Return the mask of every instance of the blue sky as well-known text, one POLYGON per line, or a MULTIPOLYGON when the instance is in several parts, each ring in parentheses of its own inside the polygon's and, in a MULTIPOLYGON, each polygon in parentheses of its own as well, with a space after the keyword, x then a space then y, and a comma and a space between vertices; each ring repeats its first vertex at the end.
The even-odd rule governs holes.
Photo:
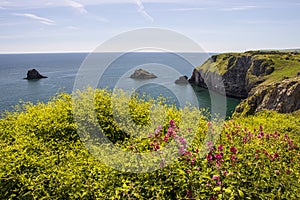
POLYGON ((165 28, 181 33, 194 40, 205 50, 211 52, 243 51, 257 49, 273 49, 300 48, 300 0, 279 1, 275 0, 250 0, 246 1, 240 0, 211 0, 207 1, 199 0, 51 0, 0 0, 0 53, 25 52, 73 52, 92 51, 103 42, 115 35, 134 29, 148 27, 165 28))

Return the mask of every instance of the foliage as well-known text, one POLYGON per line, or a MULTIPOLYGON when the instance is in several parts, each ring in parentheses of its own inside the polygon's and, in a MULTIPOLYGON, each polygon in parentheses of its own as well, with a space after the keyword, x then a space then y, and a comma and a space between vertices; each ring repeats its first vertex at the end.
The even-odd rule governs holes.
MULTIPOLYGON (((300 199, 300 155, 299 151, 300 137, 300 121, 299 114, 279 114, 275 112, 262 112, 255 115, 242 118, 231 119, 224 122, 224 126, 217 127, 214 122, 210 122, 198 113, 192 110, 188 112, 164 105, 163 102, 157 103, 159 110, 159 115, 151 114, 151 108, 155 110, 154 101, 144 101, 121 94, 117 97, 105 90, 89 90, 77 93, 80 100, 79 107, 88 107, 88 97, 93 97, 97 120, 107 137, 118 147, 129 152, 157 153, 161 150, 165 150, 170 143, 175 142, 177 156, 175 160, 168 164, 161 160, 160 169, 146 173, 132 173, 119 171, 104 164, 89 153, 77 134, 78 127, 74 121, 73 102, 71 96, 67 94, 61 94, 46 104, 41 103, 36 105, 26 104, 16 112, 6 113, 5 117, 0 120, 0 195, 2 199, 189 199, 300 199), (147 130, 153 130, 140 136, 134 137, 123 130, 127 122, 114 120, 120 114, 128 113, 134 122, 141 127, 151 124, 152 117, 165 120, 154 129, 150 125, 147 130), (125 112, 124 102, 129 102, 128 110, 125 112), (192 144, 187 142, 192 132, 193 138, 192 144), (116 106, 116 111, 112 110, 112 105, 116 106), (196 120, 195 124, 190 123, 190 120, 196 120), (220 136, 217 130, 221 130, 220 136)), ((78 116, 83 117, 83 122, 91 113, 82 113, 78 116)))

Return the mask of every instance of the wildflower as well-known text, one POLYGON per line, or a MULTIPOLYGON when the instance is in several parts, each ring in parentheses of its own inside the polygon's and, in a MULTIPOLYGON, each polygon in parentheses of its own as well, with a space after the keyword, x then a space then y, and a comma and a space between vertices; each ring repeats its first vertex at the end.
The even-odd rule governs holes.
POLYGON ((236 159, 236 158, 233 154, 231 157, 232 162, 233 161, 237 160, 236 159))
POLYGON ((199 149, 197 147, 195 151, 197 154, 199 151, 199 149))
POLYGON ((210 127, 212 126, 212 122, 208 122, 207 124, 209 128, 210 127))
POLYGON ((207 161, 212 162, 213 161, 213 157, 210 152, 206 157, 207 161))
POLYGON ((170 122, 169 122, 171 126, 172 127, 176 127, 175 122, 174 120, 170 120, 170 122))
POLYGON ((233 145, 230 149, 230 151, 234 154, 238 153, 237 152, 237 150, 233 145))
POLYGON ((219 160, 223 159, 222 158, 222 155, 220 154, 216 154, 214 157, 219 160))
POLYGON ((182 155, 185 153, 185 150, 183 146, 180 146, 178 150, 178 152, 181 156, 182 155))
POLYGON ((189 169, 188 168, 187 173, 190 173, 192 171, 189 169))
POLYGON ((163 140, 166 142, 168 142, 169 137, 166 135, 163 140))
POLYGON ((215 175, 212 177, 212 180, 219 180, 219 176, 215 175))
POLYGON ((260 124, 260 131, 264 130, 263 129, 263 128, 260 124))
POLYGON ((148 137, 148 138, 152 138, 152 136, 149 132, 148 137))
POLYGON ((291 172, 291 170, 286 170, 286 174, 290 174, 291 172))
POLYGON ((243 142, 246 143, 247 141, 247 136, 243 137, 243 142))
POLYGON ((180 137, 179 140, 180 141, 182 145, 186 145, 186 140, 182 137, 180 137))
POLYGON ((254 157, 257 159, 260 157, 257 155, 254 157))
POLYGON ((197 167, 199 168, 196 168, 197 171, 201 171, 201 168, 197 167))
POLYGON ((221 143, 218 147, 218 149, 219 151, 223 151, 224 149, 222 144, 221 143))

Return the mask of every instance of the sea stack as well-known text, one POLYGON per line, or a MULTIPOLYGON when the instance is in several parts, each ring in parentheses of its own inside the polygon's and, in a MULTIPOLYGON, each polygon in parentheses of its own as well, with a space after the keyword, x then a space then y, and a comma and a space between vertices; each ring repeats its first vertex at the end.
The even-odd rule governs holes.
POLYGON ((175 84, 188 84, 189 82, 188 81, 188 77, 186 76, 183 76, 179 77, 179 79, 175 80, 175 84))
POLYGON ((28 76, 24 79, 30 80, 34 79, 49 78, 46 76, 44 76, 39 73, 36 69, 30 69, 32 70, 28 70, 27 75, 28 76))
POLYGON ((130 77, 130 78, 139 79, 150 79, 157 78, 157 76, 143 69, 137 69, 130 77))

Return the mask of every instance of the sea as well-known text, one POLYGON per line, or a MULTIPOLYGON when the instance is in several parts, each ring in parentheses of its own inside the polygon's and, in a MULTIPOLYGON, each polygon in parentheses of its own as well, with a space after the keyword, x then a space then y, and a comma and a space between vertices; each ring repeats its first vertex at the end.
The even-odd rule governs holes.
MULTIPOLYGON (((174 103, 180 106, 182 98, 189 99, 197 98, 197 106, 211 111, 211 92, 206 89, 195 86, 180 84, 175 84, 175 80, 182 76, 186 76, 191 77, 194 68, 204 63, 212 54, 200 53, 177 53, 155 52, 141 52, 119 53, 46 53, 24 54, 0 54, 0 113, 7 111, 13 111, 15 106, 23 102, 29 101, 33 103, 49 101, 52 97, 62 92, 71 93, 75 90, 90 86, 97 88, 104 88, 114 91, 117 87, 125 90, 132 91, 154 97, 162 96, 166 98, 168 103, 174 103), (140 68, 157 75, 156 79, 147 80, 131 79, 130 76, 135 70, 140 68), (48 78, 36 80, 26 80, 25 78, 29 69, 37 69, 40 73, 48 78)), ((240 100, 232 98, 226 97, 226 115, 230 116, 240 100)))

